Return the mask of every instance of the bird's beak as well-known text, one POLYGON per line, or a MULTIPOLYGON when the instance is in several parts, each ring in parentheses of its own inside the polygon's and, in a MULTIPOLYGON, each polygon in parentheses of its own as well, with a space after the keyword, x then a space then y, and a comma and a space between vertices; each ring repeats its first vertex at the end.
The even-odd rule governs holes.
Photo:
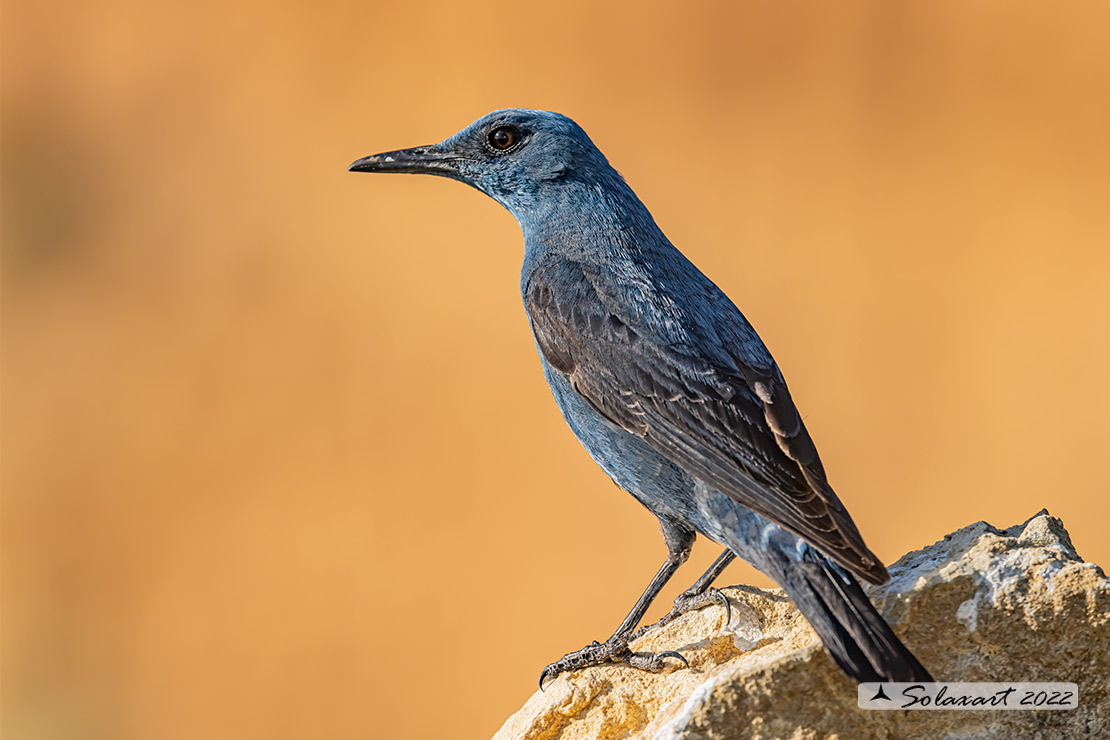
POLYGON ((460 174, 457 166, 458 156, 437 151, 432 145, 412 148, 382 153, 362 158, 352 163, 347 170, 354 172, 373 172, 419 174, 428 174, 452 177, 460 174))

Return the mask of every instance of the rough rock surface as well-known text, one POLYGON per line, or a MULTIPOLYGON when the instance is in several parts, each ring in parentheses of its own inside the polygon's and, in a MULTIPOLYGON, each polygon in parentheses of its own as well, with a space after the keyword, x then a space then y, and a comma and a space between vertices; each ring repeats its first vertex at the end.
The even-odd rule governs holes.
POLYGON ((562 675, 535 694, 498 732, 495 739, 570 740, 579 738, 677 740, 681 738, 1037 738, 1110 738, 1110 582, 1099 567, 1081 560, 1060 520, 1042 511, 1026 522, 1002 531, 979 521, 922 550, 907 554, 890 568, 892 580, 868 592, 902 638, 939 681, 1067 681, 1079 684, 1079 709, 1067 711, 865 711, 856 707, 856 689, 822 650, 813 631, 781 592, 739 586, 722 589, 732 603, 733 623, 725 626, 723 606, 685 615, 664 628, 649 632, 632 645, 634 650, 680 650, 691 664, 655 675, 617 666, 597 667, 562 675))

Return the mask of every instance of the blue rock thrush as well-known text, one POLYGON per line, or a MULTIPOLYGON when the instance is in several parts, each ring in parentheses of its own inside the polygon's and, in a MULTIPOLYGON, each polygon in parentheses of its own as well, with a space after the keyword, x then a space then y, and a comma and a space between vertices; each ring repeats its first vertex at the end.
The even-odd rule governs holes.
POLYGON ((669 242, 637 196, 574 120, 552 112, 510 109, 490 113, 438 144, 382 153, 353 162, 351 171, 431 174, 458 180, 480 190, 508 209, 522 228, 525 248, 520 286, 544 373, 564 418, 592 458, 618 486, 631 494, 658 518, 669 555, 627 617, 608 640, 566 655, 543 670, 539 683, 567 671, 604 663, 626 663, 645 670, 660 670, 666 658, 685 660, 673 650, 657 654, 631 652, 628 644, 652 600, 688 557, 697 532, 728 548, 661 621, 723 598, 710 584, 736 555, 779 583, 818 634, 830 656, 855 681, 930 681, 931 677, 872 606, 855 577, 878 585, 889 578, 885 567, 866 545, 832 487, 779 368, 753 328, 728 297, 669 242))

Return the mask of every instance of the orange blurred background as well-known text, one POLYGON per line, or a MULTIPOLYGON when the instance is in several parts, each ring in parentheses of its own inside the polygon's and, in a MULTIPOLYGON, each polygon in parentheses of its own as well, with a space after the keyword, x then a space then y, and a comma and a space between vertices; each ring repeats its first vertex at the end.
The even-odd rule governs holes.
MULTIPOLYGON (((1084 557, 1108 565, 1105 468, 1110 422, 1110 5, 1097 0, 1060 4, 934 2, 529 4, 212 2, 7 0, 3 10, 3 736, 21 738, 488 737, 528 697, 544 664, 612 631, 661 562, 665 551, 653 518, 605 479, 564 426, 544 384, 517 290, 522 241, 512 217, 476 191, 444 180, 347 174, 347 163, 372 152, 437 141, 495 107, 552 108, 577 118, 639 193, 668 235, 744 309, 779 360, 839 492, 871 546, 889 562, 977 519, 1010 526, 1044 507, 1064 519, 1084 557)), ((654 619, 717 553, 705 542, 650 614, 654 619)), ((737 563, 724 580, 768 584, 737 563)))

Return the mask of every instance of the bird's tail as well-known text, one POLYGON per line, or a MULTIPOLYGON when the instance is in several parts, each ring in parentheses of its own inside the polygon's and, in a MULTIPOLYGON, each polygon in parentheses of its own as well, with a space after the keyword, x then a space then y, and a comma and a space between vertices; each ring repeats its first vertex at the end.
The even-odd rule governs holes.
POLYGON ((932 677, 878 613, 855 578, 840 566, 809 547, 800 562, 794 561, 780 583, 818 635, 827 651, 845 673, 858 682, 888 681, 895 682, 932 682, 932 677))
POLYGON ((855 578, 842 567, 783 530, 783 540, 772 537, 769 546, 755 553, 749 548, 747 554, 758 557, 758 562, 749 560, 780 584, 818 635, 826 650, 845 673, 858 682, 932 682, 930 674, 894 633, 889 625, 878 613, 855 578))

